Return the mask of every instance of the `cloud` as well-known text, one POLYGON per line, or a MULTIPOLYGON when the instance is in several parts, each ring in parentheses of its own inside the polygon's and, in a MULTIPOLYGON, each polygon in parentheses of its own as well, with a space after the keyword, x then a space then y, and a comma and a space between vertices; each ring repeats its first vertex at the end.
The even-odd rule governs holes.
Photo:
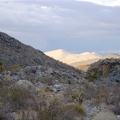
MULTIPOLYGON (((66 49, 70 51, 86 51, 86 49, 88 49, 87 51, 98 51, 101 49, 106 48, 102 45, 107 44, 108 44, 109 40, 113 41, 111 44, 113 44, 114 40, 115 39, 116 44, 113 45, 120 44, 119 40, 120 38, 120 17, 119 15, 120 11, 120 7, 114 7, 101 5, 88 2, 72 0, 29 0, 31 1, 23 0, 24 1, 18 0, 13 0, 11 1, 7 0, 3 0, 1 1, 0 2, 0 30, 9 34, 15 37, 20 40, 24 43, 28 44, 36 48, 41 50, 46 51, 53 49, 62 48, 66 49), (85 44, 88 47, 84 47, 85 44)), ((100 1, 105 4, 111 3, 104 0, 105 1, 100 1)), ((106 49, 113 49, 112 45, 106 49)), ((95 0, 98 1, 100 0, 95 0)))
POLYGON ((120 6, 120 0, 76 0, 79 1, 87 1, 91 2, 102 5, 109 6, 120 6))

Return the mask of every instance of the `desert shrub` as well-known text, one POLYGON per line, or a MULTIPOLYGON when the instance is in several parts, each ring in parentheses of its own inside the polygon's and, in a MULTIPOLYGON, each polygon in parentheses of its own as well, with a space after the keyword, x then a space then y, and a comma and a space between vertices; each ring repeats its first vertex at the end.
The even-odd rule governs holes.
POLYGON ((23 88, 19 88, 13 87, 14 88, 10 88, 8 93, 9 95, 8 94, 8 98, 10 101, 11 105, 15 107, 16 108, 24 108, 26 105, 26 101, 31 98, 32 98, 30 91, 28 91, 28 90, 23 88))
POLYGON ((0 120, 13 120, 12 116, 10 115, 9 110, 4 107, 2 109, 0 106, 0 120))
POLYGON ((21 69, 22 69, 26 66, 21 64, 15 64, 17 65, 5 66, 4 65, 4 70, 10 71, 12 72, 16 71, 15 72, 20 70, 21 69))
POLYGON ((84 92, 79 90, 74 90, 71 95, 72 97, 73 102, 80 104, 82 104, 83 100, 83 96, 84 92))
POLYGON ((73 120, 77 117, 79 117, 79 120, 81 117, 81 120, 82 120, 84 115, 85 115, 85 111, 83 107, 77 104, 73 103, 70 103, 68 104, 64 106, 63 106, 62 110, 63 114, 63 118, 64 120, 68 119, 73 120))
POLYGON ((44 100, 42 101, 46 100, 49 95, 49 94, 53 93, 53 90, 49 87, 43 87, 41 88, 37 91, 37 93, 38 97, 42 100, 44 100))
POLYGON ((64 112, 70 112, 71 110, 75 110, 77 112, 82 115, 85 115, 85 112, 83 107, 77 104, 73 103, 70 103, 66 105, 62 108, 63 113, 64 112))
POLYGON ((5 87, 9 87, 15 83, 17 81, 12 80, 10 75, 4 75, 0 81, 0 88, 5 87))
POLYGON ((119 103, 115 103, 117 104, 113 106, 115 107, 112 108, 112 111, 115 113, 113 114, 120 115, 120 107, 119 103))
POLYGON ((67 119, 71 120, 74 120, 76 117, 83 118, 85 114, 85 111, 83 107, 78 104, 74 103, 70 103, 66 105, 61 104, 60 100, 58 99, 54 96, 51 101, 50 99, 48 100, 44 100, 45 104, 43 108, 43 105, 41 108, 40 106, 38 110, 37 108, 38 119, 43 120, 69 120, 67 119))
POLYGON ((4 103, 8 102, 8 98, 7 100, 8 96, 8 91, 9 93, 8 87, 4 87, 3 84, 4 83, 1 83, 0 92, 0 102, 4 103))
POLYGON ((41 83, 49 85, 53 85, 54 83, 54 79, 50 77, 46 78, 40 80, 41 83))
POLYGON ((11 114, 12 120, 39 120, 37 119, 37 115, 36 111, 29 109, 21 109, 23 110, 18 110, 15 112, 11 114))
POLYGON ((91 83, 85 82, 83 86, 84 96, 85 99, 90 100, 96 97, 97 93, 96 89, 93 84, 91 81, 91 83))
POLYGON ((48 98, 44 99, 44 102, 43 100, 42 105, 41 103, 39 109, 37 109, 38 117, 40 120, 58 120, 58 118, 60 115, 61 105, 59 101, 60 100, 55 97, 51 98, 48 98), (44 103, 44 107, 43 105, 44 103))
POLYGON ((44 90, 46 93, 49 93, 54 91, 49 87, 45 87, 44 90))
POLYGON ((99 68, 95 68, 90 71, 88 73, 87 71, 86 78, 89 82, 94 82, 95 81, 102 76, 102 72, 99 68))
POLYGON ((98 94, 99 99, 103 99, 107 96, 106 95, 105 93, 99 93, 99 96, 98 94))
POLYGON ((78 88, 72 89, 74 88, 68 87, 66 90, 66 92, 64 94, 65 97, 67 102, 73 102, 78 104, 81 105, 84 99, 84 93, 82 89, 78 88))
POLYGON ((0 82, 0 88, 3 87, 3 83, 1 79, 0 82))
POLYGON ((9 120, 6 115, 5 111, 4 111, 0 109, 0 120, 9 120))
POLYGON ((97 90, 97 94, 95 98, 96 100, 96 102, 100 103, 101 102, 105 102, 107 98, 109 93, 108 92, 107 88, 104 86, 102 85, 98 87, 97 90))
POLYGON ((113 83, 111 87, 105 85, 101 85, 97 87, 96 92, 96 96, 92 98, 94 98, 96 103, 99 104, 102 102, 106 103, 106 105, 108 105, 113 106, 112 111, 113 109, 114 113, 118 113, 120 107, 119 103, 120 99, 120 93, 117 91, 120 91, 120 90, 119 86, 115 86, 113 83))

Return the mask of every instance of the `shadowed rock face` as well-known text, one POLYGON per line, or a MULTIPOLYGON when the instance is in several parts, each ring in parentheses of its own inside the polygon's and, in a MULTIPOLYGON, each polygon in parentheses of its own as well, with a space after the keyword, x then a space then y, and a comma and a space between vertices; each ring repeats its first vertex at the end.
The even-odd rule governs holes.
POLYGON ((109 59, 99 60, 99 61, 92 64, 90 66, 87 72, 86 78, 91 81, 98 80, 96 79, 102 78, 106 78, 113 81, 120 82, 120 59, 116 59, 113 58, 109 59))
POLYGON ((80 75, 81 71, 74 69, 74 68, 62 63, 51 58, 47 56, 42 52, 39 50, 37 50, 30 46, 24 44, 15 39, 16 38, 11 37, 8 35, 4 33, 0 32, 0 61, 2 61, 3 62, 5 67, 8 66, 20 65, 29 66, 36 66, 40 65, 44 67, 44 69, 53 68, 51 69, 58 70, 70 73, 78 73, 76 74, 80 75))
POLYGON ((33 65, 42 64, 42 63, 45 58, 44 54, 42 52, 31 47, 23 44, 14 38, 7 35, 7 34, 0 32, 0 60, 4 62, 4 65, 10 66, 11 65, 16 65, 20 64, 27 65, 33 65))

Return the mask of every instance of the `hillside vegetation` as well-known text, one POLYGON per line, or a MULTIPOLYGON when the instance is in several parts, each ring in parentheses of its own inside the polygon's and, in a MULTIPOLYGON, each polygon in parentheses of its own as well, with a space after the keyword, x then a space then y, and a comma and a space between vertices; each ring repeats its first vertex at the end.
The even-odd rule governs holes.
POLYGON ((92 64, 89 68, 87 72, 83 72, 53 59, 45 55, 44 53, 29 46, 25 45, 14 38, 4 33, 0 32, 0 120, 106 120, 120 120, 120 63, 120 59, 104 59, 92 64))

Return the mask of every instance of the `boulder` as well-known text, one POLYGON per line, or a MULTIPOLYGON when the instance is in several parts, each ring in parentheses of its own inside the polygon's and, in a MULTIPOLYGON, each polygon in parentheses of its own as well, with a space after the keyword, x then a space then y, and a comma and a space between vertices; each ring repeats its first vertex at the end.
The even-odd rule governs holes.
POLYGON ((116 116, 111 112, 109 111, 105 111, 107 112, 100 112, 97 114, 95 116, 93 120, 117 120, 116 116))
POLYGON ((26 80, 20 80, 14 85, 17 87, 18 87, 31 90, 35 90, 36 88, 30 81, 26 80))

